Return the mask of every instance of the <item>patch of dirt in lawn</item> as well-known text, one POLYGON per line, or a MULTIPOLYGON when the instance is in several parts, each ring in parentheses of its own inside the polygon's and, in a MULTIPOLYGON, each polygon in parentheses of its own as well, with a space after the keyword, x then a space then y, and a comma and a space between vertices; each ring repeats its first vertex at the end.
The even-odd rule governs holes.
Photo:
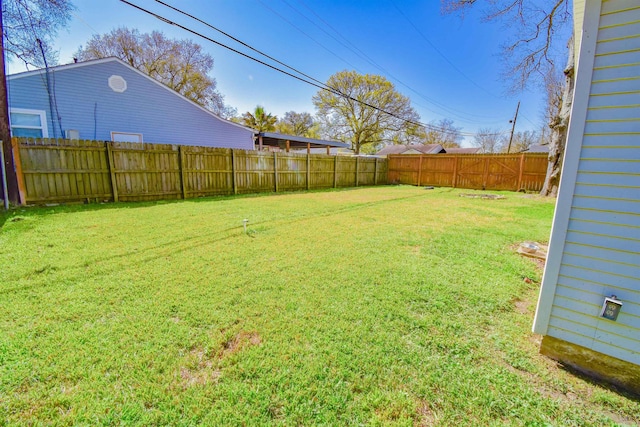
POLYGON ((459 195, 460 197, 471 198, 476 198, 488 200, 501 200, 507 198, 504 196, 493 194, 483 194, 463 193, 459 195))
POLYGON ((411 253, 415 255, 420 255, 421 251, 421 246, 417 245, 413 245, 415 246, 409 246, 408 248, 411 253))
POLYGON ((240 331, 240 332, 224 342, 218 351, 207 351, 201 347, 195 348, 188 354, 186 364, 180 368, 180 376, 184 389, 197 385, 204 385, 212 383, 217 383, 222 374, 220 366, 220 361, 251 346, 260 345, 262 341, 258 333, 252 332, 240 331))
POLYGON ((516 299, 514 303, 517 312, 524 315, 529 314, 529 308, 530 308, 532 304, 530 301, 524 300, 516 299))
POLYGON ((417 426, 422 427, 427 427, 436 425, 437 420, 429 402, 423 400, 418 402, 417 415, 417 426))
POLYGON ((192 350, 189 354, 189 367, 180 367, 180 376, 182 380, 183 387, 188 388, 197 385, 204 385, 210 383, 216 383, 222 374, 219 368, 214 368, 215 358, 210 358, 202 348, 192 350))
POLYGON ((546 256, 548 251, 548 243, 528 242, 524 242, 519 244, 514 244, 508 247, 510 250, 519 254, 533 262, 538 270, 542 273, 544 269, 546 260, 546 256), (523 249, 523 245, 527 245, 525 244, 530 243, 540 247, 540 249, 532 253, 528 253, 523 249))
POLYGON ((224 358, 236 353, 247 347, 261 344, 261 338, 257 332, 250 332, 242 331, 226 341, 223 345, 222 351, 219 358, 224 358))

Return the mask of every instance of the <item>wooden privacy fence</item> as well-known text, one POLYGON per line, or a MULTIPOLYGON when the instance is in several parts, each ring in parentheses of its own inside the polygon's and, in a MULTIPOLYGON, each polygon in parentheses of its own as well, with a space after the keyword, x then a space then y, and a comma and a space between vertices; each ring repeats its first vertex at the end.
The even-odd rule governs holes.
POLYGON ((387 163, 386 159, 289 153, 276 153, 178 145, 89 141, 12 139, 22 203, 70 202, 77 201, 133 201, 190 198, 204 196, 265 192, 272 192, 387 184, 387 163))
POLYGON ((393 155, 388 157, 388 179, 390 183, 452 187, 473 189, 525 191, 540 191, 544 183, 547 169, 548 155, 544 153, 528 154, 496 154, 469 155, 463 154, 407 155, 393 155))

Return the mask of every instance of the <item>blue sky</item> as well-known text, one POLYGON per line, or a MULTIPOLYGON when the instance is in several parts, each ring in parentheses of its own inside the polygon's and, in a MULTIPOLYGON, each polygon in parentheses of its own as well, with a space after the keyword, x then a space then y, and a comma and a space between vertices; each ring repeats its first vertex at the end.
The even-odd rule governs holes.
MULTIPOLYGON (((341 1, 325 0, 167 0, 172 4, 321 81, 340 70, 354 69, 359 72, 385 75, 401 93, 410 97, 423 122, 445 118, 451 119, 466 132, 473 133, 483 126, 507 131, 518 100, 522 102, 516 130, 539 129, 544 98, 542 91, 535 87, 518 94, 505 94, 506 84, 501 77, 503 67, 498 53, 508 30, 496 24, 481 23, 479 11, 467 13, 465 17, 441 15, 439 0, 406 1, 397 0, 341 1)), ((103 34, 118 26, 132 27, 144 32, 159 30, 174 38, 189 38, 199 43, 215 58, 214 75, 227 103, 237 108, 240 114, 260 104, 279 117, 289 110, 315 112, 311 99, 318 89, 267 68, 143 13, 117 0, 75 0, 76 10, 68 28, 61 30, 56 40, 61 64, 71 62, 75 51, 94 34, 103 34)), ((152 0, 130 0, 135 4, 148 9, 242 51, 247 49, 198 23, 181 16, 152 0)), ((9 65, 9 72, 22 71, 20 65, 15 62, 9 65)), ((471 138, 467 137, 464 145, 469 145, 471 138)))

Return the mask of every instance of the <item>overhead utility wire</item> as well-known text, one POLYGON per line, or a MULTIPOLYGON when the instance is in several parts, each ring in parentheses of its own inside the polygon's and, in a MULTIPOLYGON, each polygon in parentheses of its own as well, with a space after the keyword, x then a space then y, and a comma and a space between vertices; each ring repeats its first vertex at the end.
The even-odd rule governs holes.
POLYGON ((308 81, 300 77, 253 57, 238 50, 217 41, 213 39, 166 18, 149 10, 143 8, 126 0, 119 0, 119 1, 146 13, 170 25, 172 25, 191 33, 208 41, 231 51, 235 53, 259 63, 272 69, 278 71, 296 79, 327 91, 328 89, 316 83, 308 81))
MULTIPOLYGON (((298 9, 285 0, 282 0, 284 3, 297 13, 319 29, 344 47, 354 53, 358 56, 383 73, 387 75, 420 97, 427 101, 460 118, 461 120, 470 122, 470 120, 465 119, 462 117, 438 102, 427 97, 406 84, 376 62, 353 44, 336 29, 324 20, 307 5, 302 2, 299 2, 308 9, 321 21, 341 38, 346 42, 344 42, 337 38, 308 17, 298 9)), ((436 114, 442 114, 430 108, 414 102, 417 105, 436 114)))
MULTIPOLYGON (((190 18, 210 28, 255 52, 301 75, 327 88, 331 89, 332 92, 340 96, 346 97, 347 96, 328 86, 323 82, 283 62, 248 44, 224 31, 201 19, 187 12, 165 2, 161 0, 154 0, 158 3, 172 10, 190 18)), ((430 124, 425 124, 413 123, 428 129, 442 131, 446 130, 430 124)), ((465 136, 473 136, 473 134, 461 132, 461 134, 465 134, 465 136)), ((350 98, 354 101, 361 102, 352 98, 350 98)))
POLYGON ((266 4, 262 0, 258 0, 259 3, 293 27, 313 41, 328 52, 351 67, 359 71, 356 66, 352 64, 348 61, 341 57, 330 49, 325 46, 321 43, 316 40, 308 34, 303 30, 298 27, 279 13, 272 8, 266 4))
POLYGON ((448 59, 446 55, 439 50, 426 36, 413 22, 399 7, 394 0, 389 0, 400 14, 429 45, 454 69, 467 80, 475 86, 483 91, 488 94, 495 97, 496 95, 478 84, 473 80, 469 77, 452 62, 448 59))
MULTIPOLYGON (((348 99, 394 117, 407 123, 428 129, 440 131, 446 131, 446 129, 431 125, 402 118, 395 114, 347 95, 325 84, 318 84, 313 81, 310 81, 274 66, 215 40, 198 32, 133 3, 127 0, 118 0, 121 2, 150 15, 161 21, 179 28, 215 44, 270 68, 281 73, 318 88, 333 93, 346 99, 348 99)), ((475 133, 459 132, 464 136, 475 136, 475 133)))
MULTIPOLYGON (((415 94, 419 97, 450 114, 457 117, 461 120, 471 123, 481 123, 478 121, 465 118, 463 115, 479 117, 488 117, 486 116, 476 115, 451 108, 419 92, 412 87, 405 83, 376 62, 353 44, 337 30, 324 20, 307 5, 299 1, 304 6, 308 9, 326 25, 330 28, 340 37, 353 47, 348 46, 315 22, 286 0, 280 0, 305 19, 344 47, 352 52, 395 81, 415 94)), ((276 12, 271 8, 267 7, 274 13, 293 27, 304 34, 316 43, 324 47, 323 45, 276 12)), ((413 102, 417 105, 436 114, 440 115, 443 114, 429 107, 413 102)))
MULTIPOLYGON (((426 36, 414 23, 399 7, 394 0, 390 0, 391 2, 397 10, 405 19, 428 44, 450 65, 467 80, 477 87, 482 90, 486 93, 497 98, 499 98, 496 95, 478 84, 461 70, 446 57, 426 36)), ((523 117, 533 125, 536 126, 529 118, 521 114, 523 117)))
POLYGON ((297 69, 290 66, 263 52, 240 40, 224 31, 189 13, 175 7, 161 0, 155 0, 156 2, 161 4, 202 24, 220 33, 245 47, 299 74, 319 84, 324 86, 325 83, 312 77, 297 69))

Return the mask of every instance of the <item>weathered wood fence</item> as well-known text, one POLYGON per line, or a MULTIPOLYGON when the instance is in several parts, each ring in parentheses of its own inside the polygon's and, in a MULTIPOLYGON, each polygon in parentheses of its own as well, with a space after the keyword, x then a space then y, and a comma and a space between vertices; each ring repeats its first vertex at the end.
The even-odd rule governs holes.
POLYGON ((56 202, 93 201, 134 201, 191 198, 203 196, 286 191, 387 184, 387 159, 334 156, 316 154, 276 153, 179 145, 149 144, 90 141, 13 139, 12 140, 22 204, 56 202))
POLYGON ((416 155, 393 155, 388 157, 388 183, 395 183, 415 185, 423 185, 492 190, 533 191, 540 191, 544 183, 547 169, 548 155, 544 153, 534 154, 458 155, 454 154, 416 155))

